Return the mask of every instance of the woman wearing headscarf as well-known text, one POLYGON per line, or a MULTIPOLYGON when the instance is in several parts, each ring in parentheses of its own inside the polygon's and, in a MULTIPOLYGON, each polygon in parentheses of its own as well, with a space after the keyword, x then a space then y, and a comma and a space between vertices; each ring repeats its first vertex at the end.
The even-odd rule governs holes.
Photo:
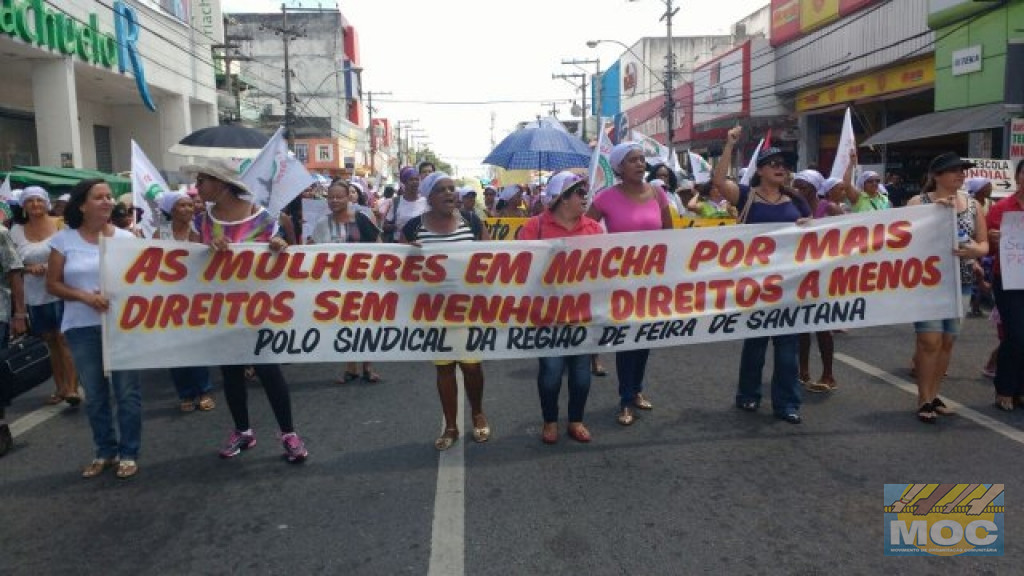
POLYGON ((400 241, 404 240, 401 235, 405 225, 409 220, 422 214, 427 208, 427 199, 419 194, 420 176, 416 168, 408 166, 400 171, 401 192, 395 195, 388 213, 383 223, 382 228, 385 234, 384 241, 400 241))
MULTIPOLYGON (((370 215, 358 209, 352 200, 357 188, 350 183, 346 184, 344 180, 339 179, 332 182, 327 191, 327 202, 330 212, 321 217, 315 224, 311 240, 316 244, 361 243, 380 243, 380 233, 370 215)), ((381 381, 381 377, 373 371, 371 362, 363 362, 361 374, 357 362, 347 362, 344 373, 338 383, 346 383, 362 378, 365 383, 377 383, 381 381)))
POLYGON ((529 212, 523 205, 524 188, 517 184, 510 184, 501 189, 498 195, 498 202, 497 206, 498 216, 504 218, 525 218, 529 216, 529 212))
MULTIPOLYGON (((909 199, 907 206, 934 204, 955 210, 959 244, 953 251, 960 259, 960 275, 961 289, 967 301, 974 278, 971 260, 987 255, 989 250, 987 228, 978 203, 967 195, 958 192, 965 179, 965 170, 975 165, 951 152, 934 157, 929 166, 929 177, 920 195, 909 199)), ((947 414, 951 411, 939 397, 939 388, 950 361, 953 347, 960 330, 960 317, 946 319, 915 322, 916 343, 913 361, 918 390, 918 405, 917 416, 922 422, 935 423, 938 414, 947 414)))
MULTIPOLYGON (((591 381, 591 354, 539 357, 538 389, 544 421, 541 438, 545 444, 555 444, 558 439, 558 401, 564 372, 568 372, 568 435, 576 441, 585 443, 591 441, 591 434, 582 422, 591 381)), ((548 200, 546 211, 528 220, 519 235, 519 240, 533 240, 575 237, 604 233, 601 225, 584 214, 586 209, 587 184, 580 176, 567 170, 552 176, 543 192, 548 200)))
MULTIPOLYGON (((851 204, 851 212, 858 213, 876 210, 882 210, 892 208, 892 204, 887 196, 882 193, 881 178, 878 173, 871 171, 866 171, 857 176, 856 186, 847 186, 847 201, 851 204)), ((851 149, 848 173, 856 163, 856 151, 851 149)))
MULTIPOLYGON (((798 193, 785 186, 796 161, 795 155, 777 148, 768 148, 760 152, 756 162, 756 172, 750 180, 750 186, 738 185, 727 178, 735 146, 743 129, 737 126, 729 130, 721 158, 713 172, 713 183, 718 186, 724 197, 740 211, 739 223, 799 223, 811 217, 810 208, 798 193)), ((795 334, 777 336, 748 338, 744 341, 740 364, 738 388, 735 400, 738 409, 755 413, 761 404, 762 373, 769 341, 773 343, 772 407, 775 417, 792 424, 802 423, 800 412, 801 394, 797 362, 799 337, 795 334)))
POLYGON ((50 359, 56 391, 47 398, 46 404, 57 404, 63 401, 72 406, 78 406, 81 401, 78 391, 78 378, 66 340, 61 331, 61 322, 64 306, 61 299, 49 293, 46 288, 46 276, 50 250, 49 240, 58 233, 62 225, 61 220, 49 215, 50 207, 49 193, 39 186, 29 186, 21 194, 22 219, 10 230, 10 235, 24 264, 24 291, 31 332, 45 341, 50 351, 50 359))
POLYGON ((988 178, 982 177, 973 177, 967 179, 965 182, 968 194, 977 201, 982 210, 982 214, 986 216, 991 205, 992 183, 988 178))
MULTIPOLYGON (((167 192, 159 197, 158 207, 162 214, 161 222, 167 222, 159 228, 153 236, 157 239, 172 240, 182 242, 199 242, 199 235, 194 226, 194 200, 185 193, 175 192, 167 192)), ((184 413, 190 413, 196 410, 205 411, 213 410, 216 404, 211 394, 212 384, 208 367, 204 366, 171 367, 169 371, 179 399, 179 410, 184 413)))
POLYGON ((1004 410, 1012 410, 1024 392, 1024 289, 1007 289, 1003 282, 1003 276, 998 252, 1004 215, 1011 212, 1024 212, 1024 160, 1017 162, 1015 173, 1015 181, 1017 188, 1015 193, 999 201, 991 208, 987 217, 989 239, 993 248, 993 288, 997 309, 1003 329, 1003 337, 999 345, 996 361, 995 385, 997 406, 1004 410))
MULTIPOLYGON (((490 240, 485 226, 474 213, 459 210, 454 181, 444 172, 432 172, 420 183, 420 191, 430 206, 427 211, 409 221, 403 230, 403 237, 406 242, 417 246, 436 244, 443 248, 445 244, 490 240)), ((492 433, 482 408, 484 376, 480 360, 464 359, 457 361, 435 361, 437 386, 445 422, 443 432, 435 441, 435 448, 440 451, 448 450, 458 439, 460 434, 458 423, 458 393, 456 375, 456 365, 461 368, 465 384, 466 397, 470 401, 474 441, 480 443, 488 441, 492 433)))
MULTIPOLYGON (((216 251, 229 251, 234 243, 267 243, 272 251, 284 250, 288 244, 281 234, 277 220, 265 208, 253 203, 247 187, 231 163, 222 159, 212 158, 195 165, 183 167, 181 171, 196 174, 196 184, 200 196, 207 204, 207 210, 200 215, 197 224, 200 241, 216 251)), ((256 364, 253 368, 264 389, 278 425, 285 458, 289 463, 303 462, 308 456, 308 452, 294 428, 288 385, 278 364, 256 364)), ((256 445, 255 434, 250 426, 244 364, 221 365, 225 399, 232 415, 233 427, 226 443, 219 453, 222 458, 231 458, 256 445)))
MULTIPOLYGON (((664 190, 651 186, 644 181, 646 166, 642 145, 632 142, 619 144, 612 148, 609 157, 611 168, 621 180, 617 185, 603 190, 596 196, 586 215, 596 221, 603 221, 609 233, 633 232, 669 229, 673 227, 669 198, 664 190)), ((634 424, 636 417, 634 409, 651 410, 653 406, 643 393, 645 371, 650 349, 638 349, 616 352, 616 371, 619 383, 620 409, 616 420, 623 426, 634 424)))
POLYGON ((110 224, 110 217, 115 205, 110 186, 102 179, 87 179, 76 183, 64 212, 66 227, 50 239, 51 251, 47 265, 46 287, 49 292, 66 302, 60 326, 69 345, 80 381, 86 393, 86 408, 94 443, 94 460, 81 472, 84 478, 96 477, 108 468, 116 466, 116 477, 129 478, 138 472, 137 459, 140 453, 142 422, 140 372, 112 370, 107 378, 102 362, 101 314, 109 309, 109 300, 100 290, 100 243, 102 238, 133 238, 132 233, 110 224))

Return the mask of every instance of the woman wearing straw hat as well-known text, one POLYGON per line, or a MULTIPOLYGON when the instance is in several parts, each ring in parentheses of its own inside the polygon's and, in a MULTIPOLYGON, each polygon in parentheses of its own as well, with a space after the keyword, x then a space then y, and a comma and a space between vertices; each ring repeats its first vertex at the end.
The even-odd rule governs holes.
MULTIPOLYGON (((248 189, 232 165, 224 159, 212 158, 195 165, 183 167, 182 172, 196 173, 196 185, 201 199, 207 203, 207 210, 199 216, 197 227, 200 241, 219 251, 230 250, 231 243, 248 242, 267 242, 273 251, 283 250, 289 244, 279 235, 277 219, 264 208, 251 202, 248 189)), ((253 367, 263 387, 280 430, 280 438, 286 460, 292 463, 304 462, 309 453, 293 427, 290 397, 288 385, 278 364, 258 364, 253 367)), ((220 452, 221 458, 231 458, 256 445, 256 439, 249 422, 244 364, 221 365, 225 396, 234 424, 228 440, 220 452)))

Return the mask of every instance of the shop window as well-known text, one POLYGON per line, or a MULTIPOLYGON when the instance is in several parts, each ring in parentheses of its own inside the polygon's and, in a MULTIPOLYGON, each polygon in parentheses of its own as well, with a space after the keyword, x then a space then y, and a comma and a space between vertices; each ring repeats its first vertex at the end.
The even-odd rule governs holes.
POLYGON ((96 158, 96 169, 100 171, 109 173, 113 172, 113 166, 110 127, 106 126, 94 125, 93 130, 96 158))
POLYGON ((301 163, 306 164, 308 159, 308 144, 304 143, 296 143, 294 146, 294 152, 295 156, 301 163))
POLYGON ((330 144, 321 144, 316 146, 317 154, 317 162, 333 162, 333 150, 330 144))
POLYGON ((38 165, 38 147, 36 137, 36 128, 33 116, 15 112, 0 110, 0 170, 9 171, 20 165, 38 165))

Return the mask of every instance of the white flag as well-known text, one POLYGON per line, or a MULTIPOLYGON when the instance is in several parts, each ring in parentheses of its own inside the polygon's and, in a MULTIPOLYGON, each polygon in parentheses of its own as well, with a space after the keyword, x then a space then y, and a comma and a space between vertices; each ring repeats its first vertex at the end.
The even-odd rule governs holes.
POLYGON ((247 185, 253 197, 253 201, 265 207, 272 216, 277 217, 284 208, 314 182, 313 176, 306 170, 302 163, 289 152, 284 136, 284 128, 279 128, 241 176, 242 181, 247 185))
POLYGON ((169 187, 159 172, 153 165, 137 143, 132 139, 131 144, 131 161, 133 206, 142 210, 142 214, 137 224, 144 237, 151 238, 159 227, 161 218, 157 204, 158 198, 164 193, 169 191, 169 187))
POLYGON ((850 163, 850 151, 856 149, 856 140, 852 125, 851 114, 851 109, 849 106, 846 110, 842 129, 835 159, 831 172, 830 177, 842 180, 850 163))
POLYGON ((698 184, 702 184, 711 180, 711 166, 704 158, 697 154, 692 152, 688 152, 691 169, 693 173, 694 181, 698 184))
POLYGON ((605 188, 613 186, 615 182, 615 176, 610 164, 609 158, 612 145, 605 129, 605 123, 603 118, 598 133, 598 138, 593 153, 589 169, 589 188, 588 203, 595 194, 605 188))
POLYGON ((764 143, 764 139, 762 138, 756 148, 748 164, 740 179, 740 184, 749 186, 751 179, 757 168, 757 160, 764 143))
POLYGON ((0 186, 0 200, 5 202, 13 197, 13 193, 10 180, 10 176, 8 175, 0 186))
POLYGON ((657 160, 664 163, 674 170, 670 159, 671 153, 667 146, 663 145, 655 139, 645 135, 635 130, 632 130, 632 137, 633 141, 641 145, 643 149, 645 158, 648 162, 653 164, 652 160, 657 160))

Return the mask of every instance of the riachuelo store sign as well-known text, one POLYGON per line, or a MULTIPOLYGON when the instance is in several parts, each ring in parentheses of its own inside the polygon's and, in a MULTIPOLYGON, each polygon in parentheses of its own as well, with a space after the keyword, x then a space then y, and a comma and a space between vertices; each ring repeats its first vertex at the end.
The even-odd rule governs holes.
POLYGON ((142 60, 137 48, 140 26, 137 13, 133 7, 120 0, 113 2, 115 34, 100 31, 99 17, 96 12, 90 13, 88 22, 81 21, 59 8, 52 9, 42 0, 3 0, 0 9, 0 30, 13 38, 18 38, 29 44, 70 56, 76 55, 84 61, 94 65, 112 69, 116 66, 122 75, 130 67, 143 102, 151 110, 157 110, 146 83, 142 60))

